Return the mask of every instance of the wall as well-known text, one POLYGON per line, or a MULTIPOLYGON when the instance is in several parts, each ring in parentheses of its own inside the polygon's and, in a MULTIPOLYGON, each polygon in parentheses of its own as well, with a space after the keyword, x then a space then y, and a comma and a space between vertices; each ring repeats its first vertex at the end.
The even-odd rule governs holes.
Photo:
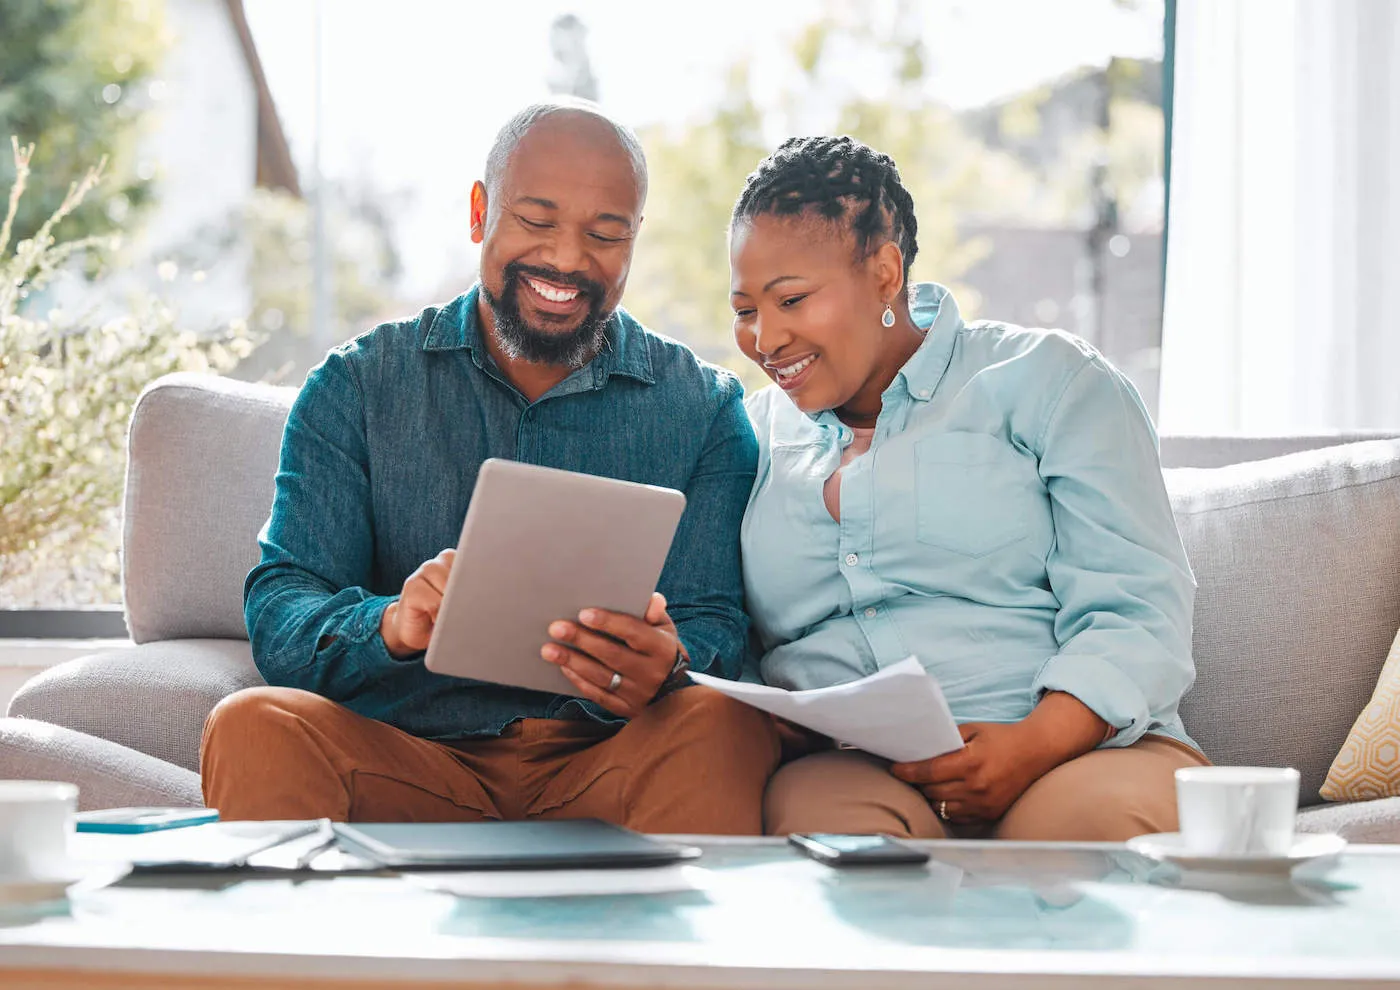
MULTIPOLYGON (((150 216, 141 244, 154 262, 188 247, 205 248, 246 200, 256 183, 257 145, 257 94, 225 0, 166 0, 166 18, 174 39, 160 77, 166 82, 154 110, 158 117, 142 151, 158 168, 157 208, 150 216)), ((186 270, 171 288, 189 328, 199 331, 214 323, 246 316, 251 306, 246 257, 230 257, 209 268, 203 282, 191 283, 186 270)))
POLYGON ((182 327, 202 333, 248 315, 252 303, 246 250, 224 244, 257 182, 257 92, 225 0, 166 0, 166 25, 173 38, 162 66, 137 89, 122 98, 149 111, 137 161, 138 174, 154 180, 155 203, 127 233, 131 240, 98 297, 83 280, 70 280, 52 285, 53 305, 72 311, 120 312, 132 293, 154 292, 177 305, 182 327), (176 261, 179 273, 169 280, 159 277, 161 262, 176 261))

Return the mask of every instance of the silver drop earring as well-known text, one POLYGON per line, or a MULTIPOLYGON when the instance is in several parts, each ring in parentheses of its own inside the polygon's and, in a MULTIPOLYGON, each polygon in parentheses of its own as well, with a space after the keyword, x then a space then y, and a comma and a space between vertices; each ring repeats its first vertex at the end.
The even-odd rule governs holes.
POLYGON ((881 324, 887 328, 893 327, 896 321, 895 315, 891 307, 888 303, 881 316, 881 324))

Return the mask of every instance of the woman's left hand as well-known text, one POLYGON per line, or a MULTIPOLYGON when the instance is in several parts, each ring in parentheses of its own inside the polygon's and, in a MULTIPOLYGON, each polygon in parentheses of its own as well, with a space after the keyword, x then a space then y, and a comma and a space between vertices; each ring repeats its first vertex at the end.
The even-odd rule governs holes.
POLYGON ((889 770, 895 777, 918 788, 941 817, 956 823, 990 822, 999 819, 1043 773, 1047 772, 1032 733, 1023 722, 1009 724, 987 723, 966 723, 959 726, 965 745, 961 750, 923 761, 893 764, 889 770))

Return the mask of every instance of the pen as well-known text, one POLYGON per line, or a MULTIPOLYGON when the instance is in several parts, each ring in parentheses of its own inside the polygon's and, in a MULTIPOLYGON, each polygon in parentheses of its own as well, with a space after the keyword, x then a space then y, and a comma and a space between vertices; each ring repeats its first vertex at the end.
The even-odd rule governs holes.
POLYGON ((321 837, 320 841, 300 855, 296 861, 294 869, 304 870, 309 868, 311 863, 323 853, 335 845, 336 841, 336 834, 332 828, 330 818, 321 818, 318 823, 318 833, 321 837))

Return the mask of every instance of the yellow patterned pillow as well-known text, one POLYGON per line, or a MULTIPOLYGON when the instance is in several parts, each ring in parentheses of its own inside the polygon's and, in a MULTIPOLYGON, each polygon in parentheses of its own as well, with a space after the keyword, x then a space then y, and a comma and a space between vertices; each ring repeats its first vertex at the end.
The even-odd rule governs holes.
POLYGON ((1400 635, 1397 636, 1380 674, 1373 696, 1356 721, 1330 769, 1320 794, 1329 801, 1348 801, 1400 796, 1400 635))

